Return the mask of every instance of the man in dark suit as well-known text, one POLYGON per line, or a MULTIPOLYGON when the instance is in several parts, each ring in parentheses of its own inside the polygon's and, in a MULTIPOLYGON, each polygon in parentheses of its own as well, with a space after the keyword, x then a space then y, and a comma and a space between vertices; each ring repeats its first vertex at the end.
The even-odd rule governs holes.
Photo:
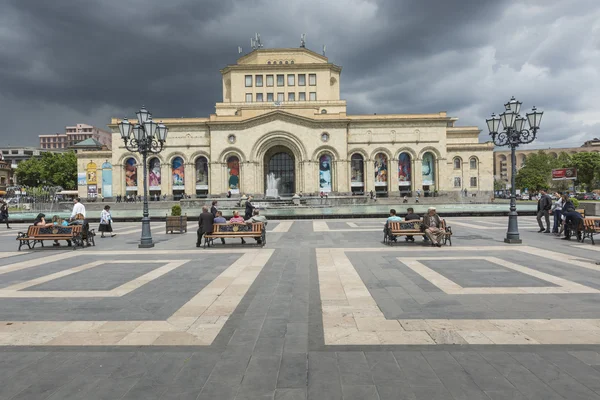
POLYGON ((196 247, 201 247, 202 239, 202 235, 209 234, 213 232, 213 226, 214 218, 213 214, 209 212, 207 206, 202 206, 202 212, 199 217, 199 228, 197 232, 197 240, 196 247))
POLYGON ((549 213, 552 207, 552 200, 545 190, 540 190, 541 197, 538 201, 537 208, 537 221, 539 225, 540 229, 538 232, 541 233, 541 232, 550 233, 550 224, 549 213), (542 222, 542 217, 545 217, 546 227, 545 229, 542 222))
MULTIPOLYGON (((420 221, 420 216, 414 213, 414 209, 412 208, 408 208, 407 210, 407 214, 405 218, 405 221, 420 221)), ((405 238, 406 241, 410 241, 414 242, 414 236, 412 235, 407 235, 405 238)))
POLYGON ((213 217, 216 217, 217 211, 218 211, 217 206, 218 203, 215 199, 212 203, 212 206, 210 211, 213 215, 213 217))
POLYGON ((244 218, 245 220, 249 220, 253 216, 253 212, 255 208, 251 203, 251 202, 253 199, 253 197, 249 195, 245 206, 245 214, 244 218))

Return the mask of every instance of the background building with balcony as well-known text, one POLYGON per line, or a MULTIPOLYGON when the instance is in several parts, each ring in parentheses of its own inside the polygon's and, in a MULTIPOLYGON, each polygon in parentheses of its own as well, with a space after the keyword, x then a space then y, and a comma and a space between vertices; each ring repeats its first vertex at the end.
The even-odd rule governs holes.
POLYGON ((40 143, 40 148, 45 149, 68 149, 73 148, 76 144, 88 139, 93 139, 103 145, 110 149, 112 142, 112 133, 93 126, 85 124, 75 124, 77 125, 65 127, 65 133, 39 135, 40 143))

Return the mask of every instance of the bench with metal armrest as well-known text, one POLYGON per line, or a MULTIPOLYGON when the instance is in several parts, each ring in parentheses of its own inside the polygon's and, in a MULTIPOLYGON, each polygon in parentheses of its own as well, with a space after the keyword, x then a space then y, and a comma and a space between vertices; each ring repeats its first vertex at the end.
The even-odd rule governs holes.
POLYGON ((252 223, 229 223, 213 224, 213 232, 204 235, 204 247, 209 246, 213 243, 214 239, 241 238, 241 239, 250 238, 258 239, 257 244, 263 247, 266 243, 266 231, 263 222, 254 222, 252 223))
MULTIPOLYGON (((426 236, 425 231, 423 228, 422 221, 418 220, 410 220, 412 221, 389 222, 384 230, 384 244, 391 244, 397 236, 426 236)), ((444 231, 443 244, 447 244, 452 245, 451 239, 452 233, 451 227, 447 226, 446 221, 441 218, 441 229, 444 231)))
POLYGON ((24 245, 33 250, 38 242, 44 248, 44 241, 49 241, 64 240, 71 241, 75 247, 79 246, 83 247, 86 244, 95 246, 95 242, 94 238, 95 234, 95 230, 90 230, 84 231, 85 225, 71 225, 67 226, 29 226, 26 233, 19 232, 16 240, 19 241, 19 252, 24 245))

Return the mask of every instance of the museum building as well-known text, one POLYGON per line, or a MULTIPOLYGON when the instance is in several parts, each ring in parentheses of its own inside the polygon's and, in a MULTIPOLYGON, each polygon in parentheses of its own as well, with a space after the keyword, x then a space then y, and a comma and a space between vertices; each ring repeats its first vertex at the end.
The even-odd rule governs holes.
MULTIPOLYGON (((205 118, 153 118, 169 127, 165 150, 148 158, 148 182, 150 195, 180 196, 184 194, 196 197, 251 194, 259 198, 267 195, 290 196, 295 193, 316 194, 321 192, 344 195, 367 193, 372 190, 380 196, 414 195, 416 191, 426 194, 442 193, 457 194, 465 191, 489 196, 493 191, 493 143, 479 143, 479 127, 455 127, 457 119, 442 112, 426 114, 347 115, 345 100, 340 99, 341 67, 332 63, 324 56, 302 47, 289 49, 256 49, 220 71, 222 75, 223 102, 216 103, 215 113, 205 118)), ((78 175, 79 195, 84 198, 102 194, 106 199, 118 195, 140 195, 143 191, 141 156, 126 151, 117 128, 121 119, 113 118, 109 126, 113 133, 112 150, 78 151, 78 175)))

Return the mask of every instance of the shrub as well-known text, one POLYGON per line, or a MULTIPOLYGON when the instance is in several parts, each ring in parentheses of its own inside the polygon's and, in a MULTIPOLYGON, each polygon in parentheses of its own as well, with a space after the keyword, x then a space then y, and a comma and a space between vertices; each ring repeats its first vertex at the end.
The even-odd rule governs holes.
POLYGON ((579 200, 574 197, 572 199, 571 197, 571 202, 572 200, 573 204, 576 208, 579 207, 580 203, 579 200))
POLYGON ((174 205, 173 207, 172 205, 171 215, 174 216, 181 216, 182 210, 180 205, 174 205))

